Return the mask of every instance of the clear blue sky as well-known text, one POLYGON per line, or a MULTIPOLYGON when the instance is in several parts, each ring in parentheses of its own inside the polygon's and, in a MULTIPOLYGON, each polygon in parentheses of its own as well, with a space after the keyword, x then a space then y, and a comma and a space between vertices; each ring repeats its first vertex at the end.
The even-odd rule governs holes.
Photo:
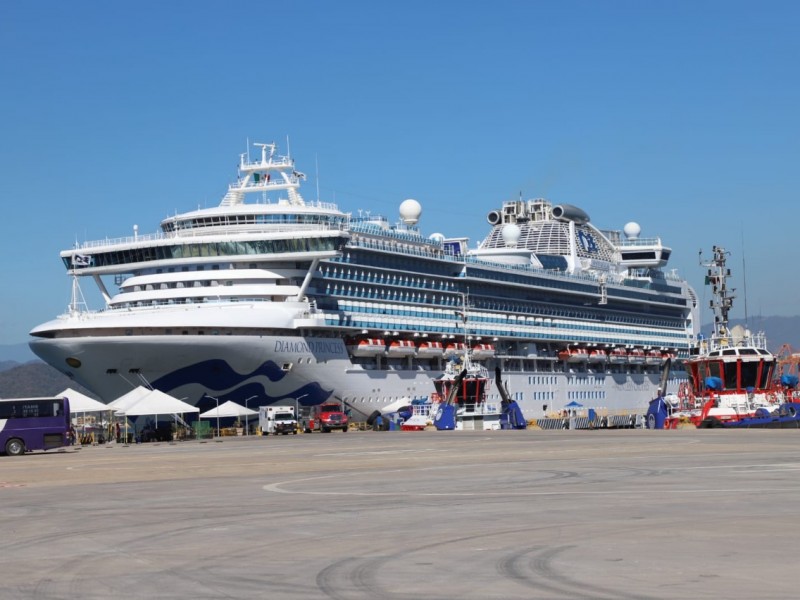
POLYGON ((414 197, 423 204, 422 231, 481 240, 489 228, 484 215, 505 200, 541 196, 582 207, 600 228, 621 228, 630 219, 640 223, 643 235, 658 235, 673 248, 672 266, 690 279, 707 305, 697 253, 715 244, 729 247, 738 295, 734 317, 745 315, 741 247, 745 247, 748 315, 799 315, 800 281, 796 269, 800 142, 800 4, 793 2, 504 1, 296 2, 119 1, 71 2, 4 0, 0 5, 0 194, 5 215, 0 224, 3 248, 0 344, 25 342, 30 328, 64 311, 71 285, 57 254, 76 241, 131 235, 133 224, 149 234, 167 214, 217 204, 236 174, 235 166, 247 140, 284 142, 288 135, 299 168, 310 175, 305 196, 315 197, 315 161, 319 164, 321 198, 352 212, 365 208, 394 218, 401 200, 414 197))

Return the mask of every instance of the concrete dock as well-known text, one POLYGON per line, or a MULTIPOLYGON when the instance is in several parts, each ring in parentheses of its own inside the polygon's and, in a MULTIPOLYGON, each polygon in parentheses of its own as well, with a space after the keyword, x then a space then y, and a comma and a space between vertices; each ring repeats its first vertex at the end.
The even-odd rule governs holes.
POLYGON ((795 551, 800 543, 800 438, 796 431, 622 430, 610 431, 357 432, 271 437, 225 438, 221 441, 98 446, 13 457, 0 456, 0 520, 2 524, 0 597, 73 600, 108 599, 330 598, 343 600, 592 598, 603 599, 796 598, 795 551))

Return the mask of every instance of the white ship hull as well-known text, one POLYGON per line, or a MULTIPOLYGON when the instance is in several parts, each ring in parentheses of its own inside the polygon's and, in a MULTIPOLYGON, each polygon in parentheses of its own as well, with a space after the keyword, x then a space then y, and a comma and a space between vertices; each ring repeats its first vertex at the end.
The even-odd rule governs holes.
MULTIPOLYGON (((291 336, 205 336, 201 339, 185 336, 142 336, 134 339, 123 336, 116 338, 100 337, 69 340, 35 340, 31 345, 36 354, 50 364, 64 364, 68 358, 78 358, 82 365, 71 373, 77 382, 92 389, 105 401, 111 401, 139 385, 150 385, 192 404, 211 405, 208 397, 246 397, 257 394, 261 404, 295 402, 310 405, 338 398, 362 417, 403 397, 422 398, 434 391, 433 380, 443 372, 439 369, 376 369, 373 364, 355 364, 341 339, 291 336)), ((660 375, 656 373, 606 373, 601 370, 585 374, 586 385, 567 384, 575 374, 534 371, 503 371, 509 394, 517 398, 526 418, 539 418, 555 411, 572 401, 618 413, 622 412, 641 413, 657 393, 660 375)), ((501 400, 496 390, 491 390, 487 399, 501 400)))

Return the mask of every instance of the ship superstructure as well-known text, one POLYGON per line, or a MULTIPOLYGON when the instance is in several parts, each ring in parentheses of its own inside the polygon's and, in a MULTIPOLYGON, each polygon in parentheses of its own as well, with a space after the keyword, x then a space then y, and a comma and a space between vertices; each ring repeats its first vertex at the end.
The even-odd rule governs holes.
MULTIPOLYGON (((421 204, 413 199, 400 203, 400 222, 363 213, 354 217, 331 203, 304 200, 299 191, 304 177, 289 156, 277 155, 275 144, 258 144, 260 155, 254 162, 242 154, 238 176, 217 207, 179 214, 163 220, 158 234, 83 243, 60 253, 66 269, 76 280, 93 280, 106 301, 102 310, 88 311, 75 302, 65 314, 32 330, 31 349, 47 362, 110 402, 141 383, 201 405, 213 399, 310 404, 337 399, 364 416, 401 398, 426 396, 450 357, 467 353, 490 368, 501 366, 510 394, 529 418, 545 414, 573 401, 614 411, 643 410, 658 389, 661 360, 688 355, 696 322, 695 294, 686 281, 665 270, 671 251, 657 238, 641 238, 639 225, 628 223, 621 232, 596 229, 583 209, 539 199, 509 201, 487 215, 491 231, 477 248, 470 248, 467 239, 420 233, 421 204)), ((678 371, 670 384, 677 388, 682 374, 678 371)))

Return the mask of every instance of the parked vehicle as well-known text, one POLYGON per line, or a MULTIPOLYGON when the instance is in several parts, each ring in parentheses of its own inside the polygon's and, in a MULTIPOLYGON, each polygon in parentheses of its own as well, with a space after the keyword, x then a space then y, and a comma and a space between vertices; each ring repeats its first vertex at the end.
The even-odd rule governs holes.
POLYGON ((17 456, 33 450, 48 450, 68 445, 72 440, 69 402, 67 398, 42 398, 21 398, 0 400, 0 450, 10 456, 17 456))
POLYGON ((306 432, 319 431, 326 433, 334 429, 340 429, 344 432, 348 431, 349 421, 348 416, 343 411, 341 406, 337 403, 325 403, 310 407, 306 432))
POLYGON ((278 434, 286 435, 290 433, 297 434, 297 421, 294 407, 290 406, 267 406, 265 407, 259 407, 259 426, 263 435, 278 434))

